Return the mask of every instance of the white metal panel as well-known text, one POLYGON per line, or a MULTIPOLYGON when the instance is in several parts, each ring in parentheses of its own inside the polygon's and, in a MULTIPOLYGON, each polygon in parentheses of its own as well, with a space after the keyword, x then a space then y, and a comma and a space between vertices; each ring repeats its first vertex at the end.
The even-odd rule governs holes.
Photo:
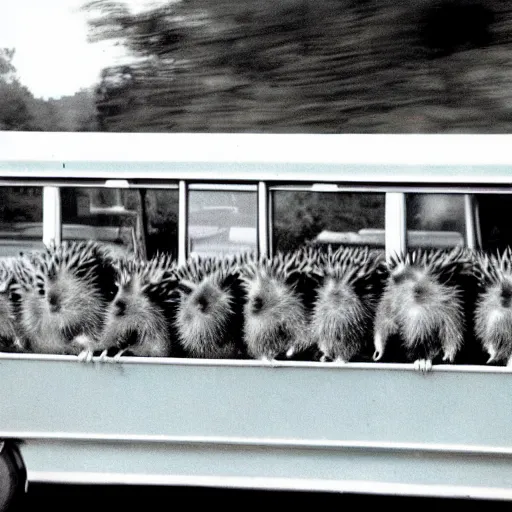
POLYGON ((385 235, 386 259, 389 260, 391 256, 401 254, 406 251, 407 244, 406 215, 406 206, 405 193, 386 193, 385 214, 385 235))
POLYGON ((53 243, 60 243, 62 236, 62 227, 60 189, 57 187, 43 187, 43 243, 47 245, 53 243))
POLYGON ((259 255, 270 255, 270 246, 269 242, 270 238, 270 212, 269 193, 266 184, 263 182, 258 182, 258 218, 257 222, 258 228, 258 245, 259 255))
POLYGON ((0 403, 1 437, 22 439, 21 449, 31 480, 80 481, 93 482, 100 478, 136 482, 171 483, 258 487, 295 488, 393 493, 460 496, 465 495, 510 499, 512 486, 512 371, 508 368, 437 366, 427 375, 412 369, 414 365, 301 363, 282 362, 271 365, 256 361, 225 361, 122 358, 121 364, 80 363, 73 356, 12 356, 3 354, 0 359, 0 372, 4 394, 0 403))
POLYGON ((180 265, 184 264, 188 256, 188 248, 187 244, 188 236, 188 194, 187 183, 182 180, 179 183, 178 217, 178 262, 180 265))
POLYGON ((281 134, 154 134, 86 133, 0 132, 0 170, 3 177, 75 178, 130 179, 134 178, 207 180, 218 181, 298 181, 364 183, 485 184, 512 184, 512 155, 509 150, 511 135, 355 135, 281 134))

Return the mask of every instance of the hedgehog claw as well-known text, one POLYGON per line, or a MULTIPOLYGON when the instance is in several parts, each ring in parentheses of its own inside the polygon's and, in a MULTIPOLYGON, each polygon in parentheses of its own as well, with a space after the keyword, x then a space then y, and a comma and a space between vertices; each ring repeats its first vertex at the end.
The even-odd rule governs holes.
POLYGON ((415 370, 421 371, 423 374, 432 370, 432 361, 429 359, 419 359, 414 362, 414 366, 415 370))
POLYGON ((383 353, 379 351, 375 351, 373 355, 373 360, 375 361, 379 361, 382 357, 383 353))
POLYGON ((488 348, 489 359, 486 362, 486 364, 489 364, 495 361, 496 355, 496 349, 492 346, 488 348))
POLYGON ((119 363, 120 361, 120 359, 126 351, 126 349, 123 349, 118 352, 111 358, 111 362, 115 363, 119 363))
POLYGON ((288 358, 292 357, 295 353, 295 347, 291 347, 287 350, 286 355, 287 359, 288 358))
POLYGON ((93 351, 89 349, 83 349, 78 355, 78 359, 80 362, 84 362, 88 363, 93 361, 93 351))
POLYGON ((103 350, 98 358, 98 361, 104 363, 109 363, 111 358, 107 355, 108 351, 106 348, 105 350, 103 350))

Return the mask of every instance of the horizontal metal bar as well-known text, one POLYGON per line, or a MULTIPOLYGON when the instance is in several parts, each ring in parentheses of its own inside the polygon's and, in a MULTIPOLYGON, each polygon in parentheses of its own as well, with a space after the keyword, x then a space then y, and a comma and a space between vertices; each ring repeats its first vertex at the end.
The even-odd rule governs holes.
POLYGON ((346 363, 302 361, 284 361, 278 360, 274 361, 254 360, 181 358, 121 356, 118 363, 103 362, 99 356, 93 358, 91 363, 81 362, 78 356, 70 355, 40 354, 21 354, 0 352, 0 365, 2 360, 27 360, 72 362, 82 366, 107 365, 111 364, 118 365, 128 364, 137 365, 165 365, 186 366, 261 367, 280 369, 290 368, 333 369, 340 371, 348 371, 352 369, 375 371, 404 371, 413 372, 419 375, 427 377, 430 372, 490 373, 512 373, 512 367, 500 366, 434 364, 429 372, 420 372, 413 363, 380 363, 376 362, 366 363, 346 363))
POLYGON ((211 183, 191 183, 188 188, 189 191, 231 191, 235 192, 238 191, 257 192, 257 184, 233 184, 211 183))
POLYGON ((116 169, 99 167, 96 163, 86 170, 59 169, 55 170, 40 169, 34 163, 27 167, 21 162, 17 165, 18 169, 7 167, 0 160, 0 170, 2 177, 15 179, 23 177, 35 180, 44 180, 61 179, 65 180, 88 179, 117 179, 136 180, 142 178, 146 180, 169 180, 176 181, 183 179, 192 182, 231 182, 256 183, 260 181, 285 183, 310 183, 313 174, 316 182, 347 184, 351 183, 360 187, 364 184, 370 184, 384 188, 388 191, 401 185, 416 190, 417 187, 454 187, 466 192, 470 192, 479 187, 498 190, 502 186, 506 191, 512 188, 512 163, 509 174, 495 174, 484 165, 474 167, 471 174, 461 175, 464 169, 453 167, 447 167, 437 171, 428 165, 424 165, 414 173, 404 168, 388 168, 384 165, 374 164, 370 166, 349 164, 345 165, 312 167, 307 171, 302 169, 303 165, 298 163, 279 164, 276 168, 273 164, 261 164, 256 167, 250 164, 239 165, 236 169, 226 169, 224 165, 212 163, 206 163, 196 167, 192 163, 174 170, 167 169, 155 170, 155 166, 138 163, 129 164, 134 170, 116 169))
MULTIPOLYGON (((341 184, 328 182, 323 184, 328 185, 333 184, 337 189, 322 190, 327 193, 353 193, 357 192, 368 193, 400 192, 409 193, 466 194, 501 194, 508 195, 512 194, 512 187, 474 186, 433 185, 429 186, 420 184, 413 186, 406 184, 376 185, 369 181, 365 184, 357 183, 345 183, 341 184)), ((6 180, 4 172, 0 183, 0 187, 38 187, 51 186, 73 188, 107 188, 105 184, 106 179, 88 178, 85 172, 82 178, 57 179, 23 178, 27 173, 21 172, 15 177, 6 180)), ((175 176, 172 180, 159 178, 148 179, 144 172, 144 177, 130 180, 130 188, 137 189, 167 189, 178 190, 178 181, 175 176)), ((227 190, 256 191, 259 179, 250 184, 224 184, 220 183, 200 184, 192 181, 188 187, 192 190, 227 190)), ((302 185, 269 185, 268 190, 274 192, 280 191, 317 192, 323 191, 313 189, 311 183, 302 185)), ((111 179, 116 180, 117 174, 111 179)))
POLYGON ((253 447, 283 449, 281 448, 316 450, 338 450, 410 452, 479 455, 497 455, 507 457, 512 457, 512 447, 498 446, 479 446, 455 444, 372 441, 330 440, 311 440, 238 437, 206 436, 133 435, 56 432, 6 432, 0 431, 0 439, 18 439, 24 442, 39 441, 108 443, 193 445, 253 447))
POLYGON ((237 489, 255 489, 293 491, 306 491, 352 493, 378 495, 414 496, 500 500, 512 500, 512 489, 447 485, 428 485, 350 480, 336 480, 248 477, 218 476, 170 475, 160 475, 113 473, 61 472, 32 471, 28 470, 28 482, 69 484, 142 485, 192 486, 237 489))

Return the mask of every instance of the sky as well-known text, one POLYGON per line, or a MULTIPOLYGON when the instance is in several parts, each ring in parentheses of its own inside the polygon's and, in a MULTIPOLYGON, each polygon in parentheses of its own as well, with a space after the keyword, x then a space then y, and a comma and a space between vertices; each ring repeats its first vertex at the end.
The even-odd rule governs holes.
MULTIPOLYGON (((35 97, 47 98, 57 98, 74 93, 97 82, 102 68, 115 63, 123 56, 122 50, 107 43, 87 43, 87 14, 79 9, 85 0, 0 0, 0 48, 15 48, 16 52, 13 61, 20 82, 28 88, 35 97)), ((136 12, 141 10, 146 6, 153 4, 156 0, 123 0, 136 12)))

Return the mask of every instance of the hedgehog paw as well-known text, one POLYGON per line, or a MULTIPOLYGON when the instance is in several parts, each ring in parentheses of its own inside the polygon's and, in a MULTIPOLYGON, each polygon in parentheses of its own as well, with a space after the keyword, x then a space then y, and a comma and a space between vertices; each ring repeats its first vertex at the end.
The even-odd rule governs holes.
POLYGON ((428 372, 432 370, 432 361, 429 359, 419 359, 414 362, 414 369, 423 373, 424 373, 428 372))
POLYGON ((338 364, 346 364, 347 362, 346 360, 339 356, 336 358, 335 358, 334 362, 338 364))
POLYGON ((486 360, 486 364, 489 364, 495 361, 497 351, 496 351, 495 347, 491 346, 487 349, 487 350, 489 357, 487 361, 486 360))
POLYGON ((110 363, 112 358, 107 355, 108 353, 108 349, 104 349, 101 353, 98 358, 98 361, 102 363, 110 363))
POLYGON ((372 357, 374 361, 378 361, 382 358, 383 354, 381 351, 376 350, 373 355, 372 357))
POLYGON ((287 356, 285 357, 290 358, 295 354, 295 347, 291 347, 287 350, 286 355, 287 356))
POLYGON ((84 362, 88 363, 93 361, 93 356, 94 352, 92 350, 88 349, 83 349, 78 355, 78 359, 80 362, 84 362))
POLYGON ((122 349, 114 355, 111 359, 113 363, 119 363, 120 361, 120 359, 126 351, 128 349, 122 349))
POLYGON ((261 358, 261 361, 264 363, 274 367, 277 366, 278 363, 277 363, 276 359, 268 356, 265 356, 261 358))

